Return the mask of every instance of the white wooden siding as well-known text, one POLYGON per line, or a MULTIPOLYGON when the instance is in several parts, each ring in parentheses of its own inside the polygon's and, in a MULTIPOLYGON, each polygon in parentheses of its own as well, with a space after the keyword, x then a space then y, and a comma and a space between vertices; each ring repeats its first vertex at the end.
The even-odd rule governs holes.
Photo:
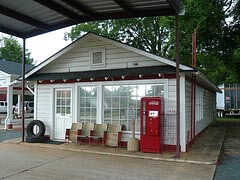
POLYGON ((52 88, 48 85, 43 85, 39 84, 37 87, 36 100, 38 102, 35 102, 36 107, 37 111, 35 115, 36 116, 35 119, 42 120, 46 127, 46 134, 51 136, 52 139, 53 135, 53 119, 52 121, 53 113, 52 115, 53 109, 52 103, 53 99, 52 92, 52 88))
POLYGON ((176 79, 169 79, 168 82, 168 98, 165 100, 164 105, 166 106, 164 116, 164 123, 163 134, 164 144, 171 145, 176 145, 176 79))
POLYGON ((6 87, 11 81, 11 76, 7 74, 0 71, 0 87, 6 87))
POLYGON ((205 128, 213 121, 215 109, 215 103, 216 103, 215 99, 216 93, 214 93, 208 90, 204 89, 203 90, 203 119, 199 121, 196 121, 196 135, 202 131, 205 128))
MULTIPOLYGON (((198 121, 196 119, 196 123, 195 134, 196 135, 199 133, 210 124, 213 120, 215 109, 215 93, 203 88, 203 119, 198 121)), ((186 111, 185 109, 186 115, 185 114, 186 119, 186 138, 188 134, 188 130, 190 133, 191 125, 191 83, 190 81, 186 81, 185 101, 186 105, 186 111)), ((194 122, 192 125, 192 133, 195 133, 193 132, 194 126, 194 122)), ((200 88, 202 87, 197 86, 196 88, 200 88)), ((189 133, 189 142, 190 140, 190 135, 189 133)), ((191 135, 194 137, 194 134, 191 135)), ((197 114, 197 109, 196 112, 197 114)))
POLYGON ((160 62, 141 55, 123 48, 118 47, 109 43, 95 39, 90 39, 90 40, 71 49, 67 52, 52 62, 47 66, 41 69, 38 73, 43 73, 66 72, 87 71, 91 71, 103 69, 109 69, 128 68, 135 67, 156 66, 165 65, 160 62), (106 63, 105 67, 103 66, 95 67, 91 67, 90 64, 89 49, 106 48, 106 63), (134 65, 136 62, 138 65, 134 65))
POLYGON ((186 106, 185 110, 185 114, 186 128, 186 143, 188 143, 187 140, 190 141, 191 133, 190 135, 191 131, 191 104, 191 82, 186 80, 185 83, 185 108, 186 106))
MULTIPOLYGON (((165 109, 164 124, 164 144, 172 145, 176 145, 176 79, 169 79, 168 82, 168 99, 166 99, 164 103, 166 107, 165 109)), ((185 124, 186 119, 186 115, 185 111, 186 107, 185 102, 186 104, 185 95, 185 76, 181 74, 180 79, 180 139, 181 151, 184 152, 186 151, 186 142, 187 138, 186 133, 186 122, 185 124)))

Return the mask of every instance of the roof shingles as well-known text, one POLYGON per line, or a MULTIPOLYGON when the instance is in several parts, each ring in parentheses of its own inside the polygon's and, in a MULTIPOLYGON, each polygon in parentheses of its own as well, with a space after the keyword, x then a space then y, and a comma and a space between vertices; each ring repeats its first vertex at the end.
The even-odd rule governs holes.
MULTIPOLYGON (((22 65, 21 63, 11 62, 13 61, 0 60, 0 71, 2 71, 8 74, 17 75, 19 75, 20 76, 22 72, 22 65)), ((26 64, 25 67, 25 72, 29 71, 30 69, 34 68, 34 65, 32 65, 26 64)))

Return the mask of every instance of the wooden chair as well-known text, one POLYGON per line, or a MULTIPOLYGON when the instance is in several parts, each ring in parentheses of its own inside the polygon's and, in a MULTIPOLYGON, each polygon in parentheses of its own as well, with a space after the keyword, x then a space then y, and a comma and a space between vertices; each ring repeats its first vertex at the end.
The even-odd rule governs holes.
POLYGON ((77 131, 82 129, 82 125, 84 124, 80 123, 72 123, 71 128, 72 129, 66 129, 65 136, 65 145, 68 141, 69 144, 69 141, 76 142, 76 139, 77 131))
POLYGON ((107 131, 107 124, 95 124, 95 126, 94 130, 91 131, 89 138, 89 147, 91 147, 91 141, 94 140, 100 140, 102 144, 102 148, 105 142, 106 137, 104 137, 105 134, 103 133, 107 131))
POLYGON ((91 131, 94 130, 94 123, 84 123, 82 127, 82 129, 77 131, 76 139, 77 145, 81 143, 81 139, 88 139, 90 136, 91 131))
POLYGON ((108 129, 106 133, 106 145, 113 147, 117 147, 118 148, 120 147, 120 143, 122 135, 121 129, 122 131, 122 126, 120 125, 110 125, 109 124, 108 129))

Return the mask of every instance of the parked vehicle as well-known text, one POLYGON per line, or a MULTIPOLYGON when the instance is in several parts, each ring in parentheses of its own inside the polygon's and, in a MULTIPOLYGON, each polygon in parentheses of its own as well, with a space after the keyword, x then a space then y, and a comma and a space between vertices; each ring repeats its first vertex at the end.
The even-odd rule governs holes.
POLYGON ((7 102, 5 101, 0 101, 0 113, 7 113, 7 102))
POLYGON ((216 103, 217 114, 220 118, 221 117, 225 115, 240 115, 240 84, 223 84, 218 86, 219 88, 222 92, 222 94, 218 93, 217 94, 216 98, 217 104, 216 103))
MULTIPOLYGON (((32 101, 25 101, 24 106, 25 113, 33 113, 34 111, 34 102, 32 101)), ((14 110, 14 114, 17 114, 18 112, 18 104, 17 104, 14 110)))

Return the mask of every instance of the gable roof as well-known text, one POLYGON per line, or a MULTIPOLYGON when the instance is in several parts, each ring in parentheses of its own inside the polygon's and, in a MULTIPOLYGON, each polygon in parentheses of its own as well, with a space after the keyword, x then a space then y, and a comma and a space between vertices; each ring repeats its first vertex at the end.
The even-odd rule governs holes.
MULTIPOLYGON (((78 45, 83 43, 90 38, 95 38, 101 41, 103 41, 114 45, 118 47, 123 48, 136 53, 160 62, 166 64, 166 67, 176 67, 176 62, 159 56, 140 49, 134 47, 124 43, 107 37, 101 36, 91 32, 89 32, 75 41, 70 44, 53 55, 28 72, 26 73, 25 78, 27 78, 30 80, 36 80, 35 73, 55 60, 59 57, 78 45)), ((208 77, 196 69, 192 67, 181 64, 179 66, 181 72, 185 71, 186 72, 194 72, 197 77, 205 82, 210 88, 211 89, 217 92, 221 92, 221 90, 213 83, 208 79, 208 77)), ((61 76, 60 73, 55 73, 49 74, 42 74, 39 76, 43 78, 50 75, 53 80, 57 76, 61 76)), ((70 73, 71 72, 68 73, 70 77, 74 77, 79 74, 78 72, 70 73)), ((86 72, 81 73, 85 75, 88 73, 86 72)))
MULTIPOLYGON (((13 75, 17 75, 20 76, 22 72, 22 64, 20 63, 9 61, 4 60, 0 60, 0 71, 2 71, 7 74, 13 75)), ((26 65, 25 66, 25 72, 26 72, 34 68, 34 65, 30 65, 28 64, 26 65)))
MULTIPOLYGON (((26 78, 27 78, 52 62, 62 55, 69 51, 71 49, 82 43, 92 37, 93 38, 95 38, 101 41, 103 41, 128 50, 144 56, 148 57, 152 59, 171 66, 176 67, 176 62, 172 60, 167 59, 159 56, 140 49, 134 47, 122 42, 106 37, 95 34, 95 33, 90 32, 86 34, 73 42, 50 57, 41 63, 33 69, 26 73, 25 79, 26 78)), ((180 70, 185 71, 195 71, 195 69, 191 67, 181 64, 180 65, 180 70)))

